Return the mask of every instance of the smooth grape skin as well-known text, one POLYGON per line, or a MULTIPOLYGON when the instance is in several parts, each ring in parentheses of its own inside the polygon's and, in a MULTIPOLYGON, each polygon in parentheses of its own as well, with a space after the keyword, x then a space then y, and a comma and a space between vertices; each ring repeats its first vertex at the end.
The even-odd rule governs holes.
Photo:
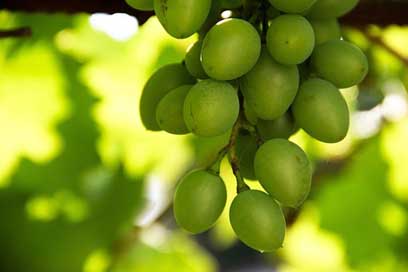
POLYGON ((322 20, 312 19, 314 20, 309 20, 313 28, 315 35, 315 42, 316 46, 324 43, 330 40, 340 40, 341 36, 341 29, 337 19, 332 19, 322 20))
POLYGON ((162 25, 171 36, 180 39, 186 38, 197 32, 204 23, 210 11, 211 5, 211 0, 154 0, 154 7, 155 13, 162 25))
POLYGON ((317 2, 312 6, 307 15, 307 16, 311 18, 322 19, 327 19, 340 17, 344 15, 350 11, 358 4, 359 0, 317 0, 317 2))
POLYGON ((204 38, 201 57, 203 67, 207 74, 212 78, 220 80, 231 80, 242 76, 248 72, 256 63, 260 54, 261 48, 261 41, 258 32, 251 24, 244 20, 240 19, 226 19, 219 22, 214 26, 210 30, 204 38))
POLYGON ((289 111, 282 116, 274 120, 258 120, 257 129, 261 137, 264 141, 276 138, 280 138, 287 139, 298 131, 298 128, 292 115, 289 111))
POLYGON ((311 63, 318 76, 331 82, 339 88, 348 88, 360 83, 364 79, 368 72, 368 62, 366 57, 360 48, 348 42, 340 40, 332 40, 316 47, 311 59, 311 63))
POLYGON ((321 79, 316 78, 314 79, 310 79, 302 84, 299 90, 299 92, 292 107, 292 111, 294 115, 297 124, 306 131, 309 135, 318 140, 329 143, 335 143, 341 141, 347 134, 349 127, 349 111, 345 100, 338 89, 331 83, 321 79))
POLYGON ((156 115, 156 119, 161 129, 169 133, 176 134, 180 135, 190 133, 184 121, 183 116, 183 110, 185 98, 193 85, 183 85, 172 90, 165 96, 161 100, 157 106, 156 115))
POLYGON ((161 130, 156 120, 156 113, 157 105, 164 96, 173 89, 182 85, 190 84, 194 84, 196 80, 191 76, 182 64, 173 64, 164 66, 155 72, 146 83, 141 96, 140 105, 140 114, 142 122, 146 129, 154 131, 158 131, 161 130))
POLYGON ((279 10, 288 13, 302 13, 308 10, 317 1, 315 0, 269 0, 270 4, 279 10))
POLYGON ((274 139, 266 142, 257 151, 254 164, 256 176, 263 187, 269 194, 283 205, 296 208, 300 206, 304 201, 309 193, 311 185, 312 171, 311 165, 305 153, 299 146, 284 139, 274 139))
POLYGON ((279 249, 282 245, 285 234, 285 219, 280 207, 272 197, 263 192, 255 190, 247 190, 237 195, 232 202, 229 215, 232 228, 240 240, 248 246, 262 252, 270 252, 279 249))
POLYGON ((204 79, 208 78, 208 76, 205 72, 202 65, 200 58, 202 45, 202 41, 200 40, 191 45, 188 49, 185 58, 185 64, 187 69, 190 73, 190 74, 196 78, 200 79, 204 79))
POLYGON ((196 234, 206 231, 215 223, 221 214, 226 204, 226 188, 222 179, 218 176, 203 170, 200 170, 190 173, 183 178, 177 187, 174 199, 174 215, 178 225, 191 233, 196 234))
POLYGON ((220 135, 232 128, 238 117, 239 111, 239 101, 237 91, 228 83, 209 79, 201 81, 192 87, 186 98, 184 105, 184 119, 186 124, 190 131, 199 136, 206 137, 211 137, 220 135))
POLYGON ((153 0, 125 0, 128 5, 135 9, 140 10, 146 11, 150 11, 154 9, 153 6, 153 0))
POLYGON ((300 64, 306 60, 312 53, 314 48, 315 42, 314 32, 312 27, 308 21, 303 17, 299 15, 282 15, 271 21, 267 34, 266 41, 269 52, 274 59, 280 63, 288 65, 300 64))
POLYGON ((256 180, 254 168, 254 160, 256 152, 258 148, 256 140, 253 136, 249 135, 238 135, 236 143, 236 152, 239 162, 240 171, 243 177, 250 180, 256 180))
POLYGON ((249 107, 252 108, 258 117, 265 120, 273 120, 284 114, 292 103, 296 95, 299 84, 299 75, 297 67, 295 65, 291 66, 283 65, 278 63, 269 55, 268 51, 264 48, 257 63, 251 71, 241 78, 240 83, 241 89, 249 107))

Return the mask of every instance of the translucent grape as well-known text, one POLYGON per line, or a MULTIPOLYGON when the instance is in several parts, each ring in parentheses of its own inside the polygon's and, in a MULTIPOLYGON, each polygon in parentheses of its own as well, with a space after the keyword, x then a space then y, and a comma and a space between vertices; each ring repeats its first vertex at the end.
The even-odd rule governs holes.
POLYGON ((334 85, 327 81, 316 78, 314 79, 310 79, 302 84, 292 108, 296 123, 310 135, 318 140, 329 143, 333 143, 341 141, 347 134, 349 127, 349 111, 345 100, 338 89, 334 85))
POLYGON ((312 170, 311 165, 305 153, 299 146, 284 139, 273 139, 264 143, 257 151, 254 164, 256 176, 263 187, 266 191, 284 206, 297 207, 303 203, 309 193, 311 185, 312 170))
POLYGON ((247 190, 237 195, 232 202, 230 209, 230 220, 233 230, 241 241, 250 247, 263 252, 270 252, 279 249, 282 245, 285 234, 285 220, 281 208, 272 197, 263 192, 255 190, 247 190))

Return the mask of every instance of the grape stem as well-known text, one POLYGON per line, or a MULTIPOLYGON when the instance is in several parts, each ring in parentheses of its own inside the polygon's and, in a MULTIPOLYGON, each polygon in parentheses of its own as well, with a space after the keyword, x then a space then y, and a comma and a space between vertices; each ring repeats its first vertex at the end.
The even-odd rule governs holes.
POLYGON ((236 148, 236 141, 243 123, 244 118, 242 109, 241 108, 240 113, 238 119, 235 124, 232 131, 229 144, 229 162, 230 162, 233 173, 236 178, 237 184, 237 193, 239 193, 250 189, 246 183, 245 182, 241 174, 239 164, 239 159, 237 155, 236 148))

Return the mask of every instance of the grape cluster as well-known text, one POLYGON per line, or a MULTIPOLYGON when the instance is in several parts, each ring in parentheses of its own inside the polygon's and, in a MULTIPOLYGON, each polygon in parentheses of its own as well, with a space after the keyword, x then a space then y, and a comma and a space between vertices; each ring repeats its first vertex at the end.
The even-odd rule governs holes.
POLYGON ((349 111, 345 100, 339 90, 360 83, 367 74, 368 64, 364 53, 356 46, 342 39, 338 18, 357 6, 358 0, 162 0, 127 0, 128 4, 138 9, 154 11, 164 28, 171 36, 181 39, 198 33, 199 40, 190 46, 183 62, 164 66, 154 73, 145 85, 140 102, 141 121, 148 130, 157 131, 162 130, 174 134, 193 134, 199 137, 216 137, 227 134, 230 139, 228 145, 219 151, 217 158, 206 167, 189 173, 180 182, 176 190, 174 200, 174 213, 176 221, 181 227, 194 234, 206 231, 214 224, 222 212, 226 203, 226 188, 219 174, 219 166, 222 158, 228 156, 233 171, 236 177, 238 193, 230 208, 230 222, 239 239, 250 247, 262 251, 273 251, 282 246, 285 233, 285 219, 282 207, 298 208, 306 199, 311 187, 312 167, 304 151, 287 139, 300 129, 319 141, 330 143, 340 142, 346 135, 349 127, 349 111), (246 184, 246 180, 258 180, 265 191, 251 190, 246 184))

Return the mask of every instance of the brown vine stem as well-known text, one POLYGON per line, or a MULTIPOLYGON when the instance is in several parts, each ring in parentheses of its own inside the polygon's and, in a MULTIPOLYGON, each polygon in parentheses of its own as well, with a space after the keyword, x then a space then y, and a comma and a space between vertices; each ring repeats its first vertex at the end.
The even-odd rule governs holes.
POLYGON ((403 55, 384 41, 379 35, 376 35, 367 30, 364 30, 363 33, 369 41, 381 47, 387 51, 389 53, 401 61, 404 65, 408 67, 408 57, 407 57, 403 55))
POLYGON ((32 36, 32 31, 30 27, 21 27, 19 28, 7 30, 0 30, 0 39, 7 38, 17 38, 28 37, 32 36))
POLYGON ((237 193, 239 193, 250 189, 245 182, 240 172, 239 159, 237 155, 236 148, 236 144, 237 138, 242 127, 242 123, 244 119, 243 112, 241 108, 240 113, 238 119, 235 124, 232 131, 230 140, 229 145, 229 159, 233 173, 236 178, 237 184, 237 193))

